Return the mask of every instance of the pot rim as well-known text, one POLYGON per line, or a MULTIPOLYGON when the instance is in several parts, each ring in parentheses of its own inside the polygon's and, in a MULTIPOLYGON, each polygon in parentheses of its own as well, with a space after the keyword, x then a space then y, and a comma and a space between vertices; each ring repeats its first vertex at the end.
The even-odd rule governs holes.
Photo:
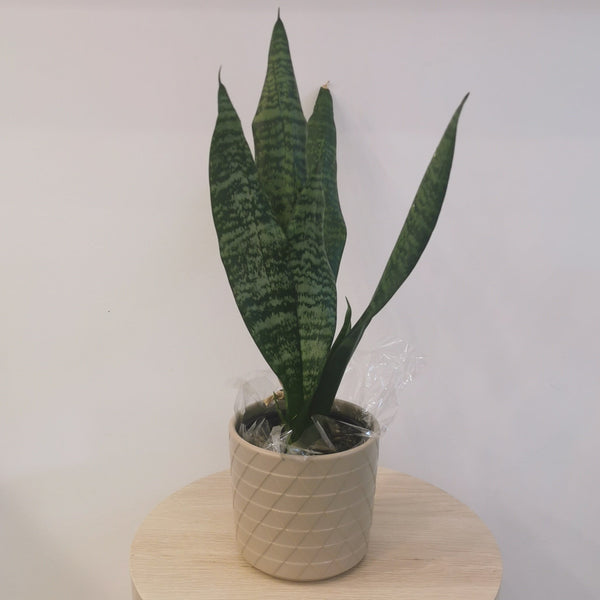
POLYGON ((338 452, 328 454, 314 455, 301 455, 280 453, 265 449, 254 445, 242 438, 237 430, 237 425, 242 415, 236 414, 230 419, 229 426, 229 433, 230 439, 234 438, 238 444, 265 456, 274 457, 279 457, 284 460, 295 460, 299 461, 314 460, 321 462, 335 460, 343 456, 348 456, 354 453, 363 452, 371 445, 378 442, 380 435, 380 427, 376 418, 370 413, 360 406, 350 402, 336 399, 334 405, 341 409, 341 413, 348 409, 356 410, 365 415, 371 421, 370 428, 373 432, 372 436, 364 442, 352 448, 338 452))

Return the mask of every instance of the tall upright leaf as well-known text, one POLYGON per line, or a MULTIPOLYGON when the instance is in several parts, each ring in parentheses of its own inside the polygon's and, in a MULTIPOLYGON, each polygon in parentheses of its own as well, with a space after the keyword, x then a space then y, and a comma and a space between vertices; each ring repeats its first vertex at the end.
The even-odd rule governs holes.
POLYGON ((434 229, 441 210, 447 187, 452 166, 458 121, 464 104, 468 97, 468 93, 456 110, 440 142, 424 176, 381 278, 366 312, 371 317, 378 313, 391 298, 415 267, 427 244, 434 229))
POLYGON ((318 386, 312 400, 311 414, 328 413, 348 363, 367 326, 373 318, 391 298, 412 271, 426 247, 437 221, 445 196, 453 159, 457 126, 461 111, 468 96, 467 94, 456 110, 433 156, 419 187, 406 219, 372 299, 362 315, 343 340, 339 341, 329 355, 318 386))
POLYGON ((292 421, 310 401, 315 390, 335 333, 337 304, 337 298, 335 280, 325 249, 323 238, 323 220, 324 198, 319 176, 312 176, 296 202, 288 231, 288 239, 291 247, 289 263, 291 272, 296 283, 298 324, 300 337, 304 402, 301 406, 293 407, 287 402, 292 421))
POLYGON ((336 130, 334 120, 332 97, 328 88, 324 86, 320 88, 312 115, 309 119, 307 127, 307 146, 306 150, 308 171, 309 176, 318 175, 321 179, 325 202, 323 222, 325 249, 335 278, 337 279, 340 263, 346 239, 346 227, 340 207, 337 184, 336 139, 336 130))
POLYGON ((303 187, 306 179, 306 121, 302 110, 290 55, 287 36, 282 21, 278 18, 273 30, 269 51, 267 73, 257 111, 252 124, 255 147, 255 154, 260 185, 272 206, 275 217, 285 231, 289 223, 297 195, 303 187))
POLYGON ((218 102, 218 116, 210 147, 209 174, 213 217, 218 237, 221 257, 237 304, 246 325, 263 356, 281 381, 292 402, 301 401, 302 393, 300 342, 298 335, 295 284, 287 263, 289 247, 284 232, 274 218, 270 207, 259 188, 256 166, 245 138, 240 121, 223 84, 219 81, 218 102))

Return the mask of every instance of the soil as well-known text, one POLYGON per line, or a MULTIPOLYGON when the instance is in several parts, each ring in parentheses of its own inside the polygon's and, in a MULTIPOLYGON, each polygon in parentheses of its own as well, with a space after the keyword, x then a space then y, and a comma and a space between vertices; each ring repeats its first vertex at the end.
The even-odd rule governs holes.
MULTIPOLYGON (((369 439, 369 435, 365 435, 365 430, 369 431, 366 424, 341 413, 333 411, 324 423, 327 435, 335 449, 329 448, 319 438, 315 448, 317 454, 328 454, 345 451, 360 445, 369 439)), ((239 425, 244 424, 246 429, 250 428, 253 424, 262 419, 267 421, 270 429, 282 424, 279 414, 275 411, 266 411, 261 414, 253 414, 244 418, 239 425)), ((307 444, 308 448, 313 449, 313 445, 307 444)), ((302 443, 302 437, 298 443, 302 443)))

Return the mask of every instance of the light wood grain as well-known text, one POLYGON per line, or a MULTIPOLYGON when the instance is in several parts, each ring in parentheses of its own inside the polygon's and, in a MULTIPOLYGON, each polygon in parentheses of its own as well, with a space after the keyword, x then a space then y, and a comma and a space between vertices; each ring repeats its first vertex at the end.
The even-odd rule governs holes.
POLYGON ((241 557, 234 540, 229 472, 221 472, 199 480, 174 493, 150 513, 138 530, 131 546, 130 569, 134 600, 235 600, 270 599, 303 600, 308 597, 330 597, 361 600, 492 600, 497 597, 502 573, 502 562, 498 547, 490 531, 469 508, 438 488, 415 478, 386 469, 379 469, 373 523, 367 556, 357 567, 340 576, 320 582, 296 583, 275 579, 252 568, 241 557))

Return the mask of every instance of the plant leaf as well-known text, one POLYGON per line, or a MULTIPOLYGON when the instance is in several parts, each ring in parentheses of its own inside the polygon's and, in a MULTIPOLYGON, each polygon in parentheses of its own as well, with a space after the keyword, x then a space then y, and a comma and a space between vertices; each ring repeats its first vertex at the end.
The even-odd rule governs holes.
POLYGON ((455 112, 437 148, 419 187, 406 219, 372 299, 365 312, 372 317, 379 312, 395 293, 415 267, 425 248, 435 227, 444 199, 452 166, 458 120, 464 104, 468 98, 467 94, 455 112))
POLYGON ((301 373, 297 367, 301 363, 296 310, 296 295, 294 282, 287 264, 288 244, 284 233, 273 217, 270 207, 259 190, 256 167, 244 136, 241 124, 224 86, 219 81, 218 104, 218 116, 210 148, 209 172, 212 210, 222 260, 238 307, 246 325, 263 356, 283 384, 287 396, 294 402, 302 393, 301 373))
POLYGON ((412 271, 426 247, 437 221, 445 196, 453 159, 457 126, 461 111, 468 96, 466 95, 455 112, 441 140, 422 180, 405 222, 371 301, 361 317, 344 338, 333 348, 329 355, 311 405, 311 414, 328 414, 350 359, 371 319, 378 313, 394 294, 412 271))
MULTIPOLYGON (((303 393, 304 401, 289 417, 294 429, 294 419, 310 401, 317 385, 335 333, 337 302, 335 279, 325 251, 323 239, 323 220, 324 198, 319 177, 313 175, 298 198, 288 229, 288 238, 291 248, 289 265, 296 284, 297 296, 297 310, 302 360, 303 393)), ((288 404, 288 410, 292 413, 292 407, 288 404)))
POLYGON ((340 207, 337 184, 336 139, 336 130, 334 121, 332 97, 328 88, 322 86, 319 91, 313 112, 307 124, 307 144, 306 151, 309 176, 318 175, 321 179, 325 200, 325 207, 323 221, 325 249, 335 278, 337 279, 340 263, 346 239, 346 227, 340 207))
POLYGON ((351 328, 351 322, 352 312, 350 304, 346 297, 346 302, 347 306, 344 321, 340 330, 331 348, 331 352, 335 352, 337 347, 349 333, 351 328))
POLYGON ((328 356, 317 387, 308 410, 308 416, 316 414, 329 414, 343 376, 350 360, 368 324, 360 320, 342 337, 338 336, 335 344, 328 356))
POLYGON ((276 219, 286 232, 297 195, 304 186, 306 178, 306 160, 305 156, 306 136, 306 121, 302 110, 290 55, 287 36, 282 21, 278 18, 273 30, 269 51, 267 72, 260 100, 252 125, 255 147, 255 154, 259 180, 261 189, 271 204, 276 219))

